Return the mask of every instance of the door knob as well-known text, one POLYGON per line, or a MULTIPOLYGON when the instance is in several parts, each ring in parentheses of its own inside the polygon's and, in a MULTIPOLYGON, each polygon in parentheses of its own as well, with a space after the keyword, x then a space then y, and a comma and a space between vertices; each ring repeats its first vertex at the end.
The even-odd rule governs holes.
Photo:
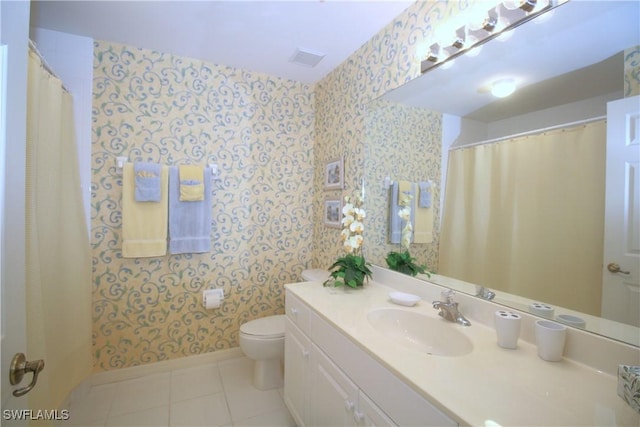
POLYGON ((620 267, 617 263, 609 263, 607 266, 608 271, 612 273, 618 273, 628 275, 631 273, 628 271, 622 271, 620 267))
POLYGON ((12 360, 9 374, 10 384, 15 385, 20 383, 27 372, 32 372, 33 375, 31 383, 25 387, 13 391, 14 396, 19 397, 28 393, 36 384, 38 375, 43 369, 45 364, 44 360, 26 361, 26 356, 22 353, 17 353, 12 360))

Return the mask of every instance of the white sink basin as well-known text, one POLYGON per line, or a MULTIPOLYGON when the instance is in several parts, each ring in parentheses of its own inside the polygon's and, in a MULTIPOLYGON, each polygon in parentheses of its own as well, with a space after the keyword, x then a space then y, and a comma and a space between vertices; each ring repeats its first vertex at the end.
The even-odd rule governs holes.
POLYGON ((406 310, 387 308, 379 308, 369 312, 367 317, 370 324, 380 333, 398 343, 412 349, 432 355, 443 356, 462 356, 471 352, 473 348, 471 341, 459 330, 457 325, 438 318, 433 318, 423 314, 406 310))

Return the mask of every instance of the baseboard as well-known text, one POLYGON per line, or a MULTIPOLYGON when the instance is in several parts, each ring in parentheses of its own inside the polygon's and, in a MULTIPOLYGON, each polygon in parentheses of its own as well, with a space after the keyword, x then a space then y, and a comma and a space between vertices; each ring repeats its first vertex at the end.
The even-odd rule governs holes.
POLYGON ((234 348, 227 349, 196 355, 142 365, 94 373, 87 379, 89 386, 93 386, 133 379, 144 376, 160 373, 169 372, 173 370, 194 367, 244 356, 239 346, 234 348))

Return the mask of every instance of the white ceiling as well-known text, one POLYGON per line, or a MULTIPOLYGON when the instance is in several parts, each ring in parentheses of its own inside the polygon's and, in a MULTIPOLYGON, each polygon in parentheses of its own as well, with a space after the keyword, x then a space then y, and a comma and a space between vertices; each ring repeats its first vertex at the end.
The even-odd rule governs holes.
POLYGON ((317 82, 346 59, 415 1, 345 0, 247 1, 242 0, 228 1, 31 1, 31 26, 37 27, 145 48, 203 60, 214 63, 308 83, 317 82), (327 54, 315 67, 304 66, 290 61, 297 48, 327 54))

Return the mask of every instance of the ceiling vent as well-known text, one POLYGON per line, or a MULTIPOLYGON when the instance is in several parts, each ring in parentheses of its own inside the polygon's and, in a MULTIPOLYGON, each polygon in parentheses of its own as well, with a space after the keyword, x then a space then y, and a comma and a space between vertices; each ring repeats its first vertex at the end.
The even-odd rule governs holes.
POLYGON ((307 49, 296 48, 296 49, 289 61, 306 67, 315 67, 326 55, 326 54, 309 50, 307 49))

